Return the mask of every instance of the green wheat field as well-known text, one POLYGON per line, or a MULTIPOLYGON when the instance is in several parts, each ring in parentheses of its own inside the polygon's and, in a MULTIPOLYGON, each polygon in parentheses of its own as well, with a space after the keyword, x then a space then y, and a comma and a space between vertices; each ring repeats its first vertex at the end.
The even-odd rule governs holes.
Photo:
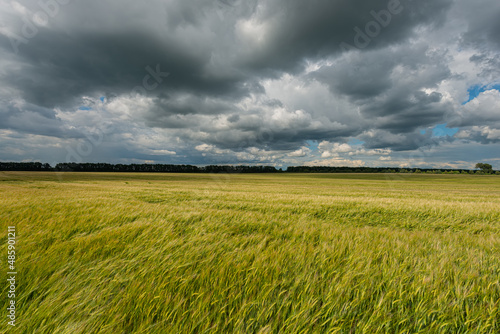
POLYGON ((471 175, 366 174, 257 174, 235 175, 182 174, 44 173, 4 172, 0 174, 1 269, 4 278, 7 272, 7 226, 17 226, 17 256, 16 327, 7 326, 7 282, 3 279, 0 303, 2 310, 1 333, 335 333, 500 333, 500 177, 471 175))

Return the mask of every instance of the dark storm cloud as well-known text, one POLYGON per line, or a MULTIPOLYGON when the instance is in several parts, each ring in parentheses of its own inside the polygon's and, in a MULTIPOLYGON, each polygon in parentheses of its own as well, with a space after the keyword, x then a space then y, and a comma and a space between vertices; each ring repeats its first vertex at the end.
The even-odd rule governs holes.
POLYGON ((484 48, 486 43, 490 47, 495 47, 497 50, 500 49, 500 22, 498 18, 500 15, 500 3, 496 1, 481 0, 476 2, 470 2, 463 5, 467 11, 469 21, 467 31, 462 36, 462 43, 465 45, 479 46, 484 48))
POLYGON ((158 98, 154 101, 156 110, 151 110, 165 115, 172 114, 182 115, 197 114, 206 114, 211 115, 222 114, 232 110, 229 104, 219 100, 210 99, 206 96, 202 97, 197 95, 183 95, 179 96, 167 96, 158 98))
POLYGON ((362 53, 352 53, 333 65, 322 67, 310 76, 315 79, 328 84, 332 93, 347 96, 354 103, 360 107, 360 111, 364 118, 372 121, 376 128, 388 130, 394 133, 401 133, 412 132, 417 128, 437 124, 452 108, 451 104, 442 101, 442 94, 431 89, 436 89, 438 84, 453 76, 447 65, 447 56, 443 54, 437 54, 425 45, 419 44, 405 47, 395 47, 390 50, 378 50, 362 53), (432 90, 427 92, 423 90, 432 90))
POLYGON ((368 118, 375 118, 375 126, 380 129, 385 129, 395 133, 402 133, 411 132, 417 129, 439 123, 450 109, 453 107, 446 103, 441 103, 442 95, 436 92, 428 94, 421 91, 417 91, 409 98, 401 97, 403 98, 395 97, 375 104, 364 109, 363 112, 368 118))
POLYGON ((319 0, 315 1, 287 0, 273 0, 259 3, 262 5, 252 18, 255 24, 261 25, 264 33, 259 43, 242 56, 243 63, 255 69, 275 69, 292 70, 300 65, 299 61, 304 58, 314 58, 326 56, 343 51, 339 44, 344 43, 353 45, 357 33, 354 29, 357 27, 364 31, 368 23, 375 20, 372 12, 379 13, 383 11, 387 12, 388 7, 396 8, 397 15, 392 15, 386 27, 363 48, 378 48, 402 41, 413 33, 415 27, 424 24, 434 24, 440 22, 444 13, 452 2, 447 0, 437 1, 421 1, 417 3, 410 0, 340 1, 319 0))
POLYGON ((25 47, 26 51, 20 53, 25 64, 21 71, 17 69, 7 69, 4 79, 19 90, 27 101, 48 107, 73 103, 75 98, 84 95, 107 92, 114 94, 129 93, 136 86, 143 86, 146 76, 150 76, 146 84, 153 86, 156 82, 153 74, 157 74, 162 81, 156 93, 166 90, 176 90, 199 91, 212 94, 224 94, 242 89, 235 78, 203 78, 203 67, 210 57, 209 52, 186 52, 176 46, 174 42, 166 43, 144 33, 131 31, 112 34, 104 32, 97 35, 81 35, 68 38, 41 31, 38 37, 25 47), (167 78, 165 73, 171 77, 167 78))
MULTIPOLYGON (((478 135, 495 140, 498 124, 494 123, 497 97, 491 96, 478 108, 461 111, 454 89, 466 90, 473 81, 498 80, 498 51, 500 47, 499 3, 494 0, 480 0, 478 4, 463 0, 337 0, 213 0, 152 0, 145 3, 127 0, 92 1, 74 0, 59 6, 44 24, 33 19, 42 10, 38 0, 27 0, 20 2, 0 0, 0 56, 0 115, 0 129, 64 138, 81 138, 82 129, 88 130, 103 121, 118 124, 110 138, 133 138, 139 133, 164 133, 166 142, 174 141, 181 152, 174 159, 201 151, 191 148, 203 144, 223 150, 210 149, 207 154, 228 154, 227 149, 240 153, 251 147, 272 150, 298 150, 308 141, 346 142, 353 137, 363 139, 367 148, 390 148, 396 151, 409 150, 436 144, 429 131, 423 135, 419 132, 450 120, 464 127, 484 127, 462 135, 483 142, 478 135), (478 68, 477 79, 470 74, 457 73, 458 48, 467 49, 469 62, 478 68), (75 111, 91 100, 88 120, 75 111), (14 36, 24 36, 28 25, 37 31, 20 43, 14 36), (100 96, 106 97, 102 103, 102 121, 97 106, 100 96), (487 117, 481 111, 490 110, 487 117), (490 122, 491 128, 483 128, 490 122)), ((129 160, 134 157, 134 152, 118 147, 116 153, 129 160)), ((136 152, 135 159, 145 159, 155 154, 136 152)))
POLYGON ((271 128, 263 128, 259 127, 252 132, 246 132, 241 129, 232 130, 218 133, 214 136, 206 139, 206 142, 222 148, 240 150, 250 147, 256 147, 265 149, 288 150, 294 150, 304 144, 304 139, 320 141, 327 137, 336 140, 345 140, 346 137, 353 135, 351 131, 323 129, 319 130, 315 129, 296 129, 278 130, 271 128))
POLYGON ((469 59, 473 62, 478 65, 481 69, 480 77, 488 78, 490 80, 498 81, 500 76, 500 57, 497 55, 500 50, 500 18, 500 2, 496 1, 481 0, 476 2, 464 2, 460 4, 462 10, 467 13, 467 30, 461 36, 461 46, 475 49, 475 54, 469 59))
MULTIPOLYGON (((207 73, 209 64, 214 53, 224 51, 218 49, 216 44, 208 40, 200 41, 193 38, 197 31, 211 36, 216 43, 217 36, 207 32, 207 26, 196 25, 205 18, 202 11, 191 5, 187 11, 186 4, 180 2, 166 8, 160 1, 154 1, 139 8, 135 5, 116 3, 89 4, 82 1, 75 1, 65 6, 53 20, 58 23, 58 29, 35 26, 38 32, 35 37, 19 45, 19 51, 15 56, 20 65, 6 70, 2 79, 18 90, 27 101, 48 107, 72 104, 78 96, 100 93, 121 94, 130 92, 135 86, 142 86, 146 76, 151 74, 148 65, 156 73, 169 73, 171 78, 161 83, 155 94, 164 91, 187 91, 213 95, 232 95, 245 94, 242 75, 233 73, 207 73), (155 7, 162 15, 152 19, 152 24, 146 21, 155 7), (134 7, 142 12, 130 13, 130 9, 134 7), (115 15, 108 17, 102 15, 113 11, 115 15), (184 29, 186 25, 191 28, 184 29)), ((13 51, 9 39, 1 35, 0 44, 6 52, 13 51)), ((24 21, 20 19, 16 31, 22 31, 24 21)), ((151 78, 149 84, 153 86, 155 78, 151 78)), ((31 7, 37 8, 33 2, 31 7)))
POLYGON ((364 103, 375 97, 381 96, 395 89, 406 89, 409 93, 413 93, 417 90, 430 85, 434 86, 451 76, 447 63, 447 58, 445 54, 437 54, 429 49, 429 45, 422 43, 411 45, 405 44, 386 49, 361 52, 351 52, 332 65, 324 66, 310 76, 329 85, 331 92, 349 96, 353 101, 364 103), (412 81, 406 81, 408 77, 412 77, 412 81), (405 87, 400 87, 402 82, 405 87))
POLYGON ((482 77, 487 78, 491 81, 497 80, 500 76, 500 59, 496 53, 491 54, 490 52, 481 52, 483 53, 478 53, 470 57, 470 61, 476 64, 480 67, 481 71, 479 75, 482 77))
POLYGON ((17 131, 22 133, 48 136, 55 137, 61 137, 80 138, 84 136, 75 130, 66 128, 61 120, 57 118, 54 110, 41 107, 34 105, 17 102, 7 102, 3 101, 2 106, 0 109, 0 129, 8 129, 17 131))
POLYGON ((383 130, 377 130, 375 131, 371 131, 360 136, 361 139, 365 141, 365 147, 371 149, 379 149, 390 148, 394 151, 412 151, 424 147, 426 148, 439 145, 441 143, 453 141, 453 139, 449 136, 440 137, 438 138, 432 137, 432 132, 428 131, 424 134, 417 132, 401 134, 396 134, 383 130))
MULTIPOLYGON (((18 56, 21 66, 7 70, 2 79, 18 90, 28 102, 48 107, 73 103, 75 97, 101 92, 116 94, 126 93, 142 82, 147 74, 146 66, 159 67, 161 71, 169 72, 171 77, 160 85, 160 91, 176 90, 213 95, 238 95, 247 93, 253 86, 245 86, 242 82, 253 81, 252 71, 228 71, 223 74, 210 71, 211 62, 218 57, 228 60, 226 67, 239 66, 255 70, 270 69, 269 76, 277 71, 292 69, 300 65, 303 58, 340 52, 339 45, 342 41, 350 41, 354 38, 353 28, 365 24, 374 18, 366 15, 372 10, 385 10, 388 4, 388 0, 366 1, 318 1, 312 2, 275 0, 247 6, 246 16, 239 18, 252 20, 264 26, 262 46, 250 49, 233 34, 235 21, 223 22, 216 14, 216 6, 201 5, 197 7, 184 1, 174 1, 167 5, 155 1, 143 6, 109 2, 100 4, 75 1, 63 7, 55 20, 58 29, 37 26, 38 34, 25 45, 20 43, 18 56), (145 17, 155 9, 164 15, 152 18, 153 24, 144 23, 145 17), (197 40, 189 41, 197 31, 208 37, 201 42, 197 40), (224 35, 216 36, 221 29, 228 29, 224 35), (238 60, 231 59, 230 54, 238 54, 238 60), (107 12, 114 12, 112 17, 102 15, 107 12)), ((421 1, 419 6, 405 1, 401 2, 402 13, 393 20, 373 45, 381 45, 400 41, 408 35, 416 25, 437 20, 450 1, 421 1)), ((1 44, 6 52, 11 48, 10 41, 2 37, 1 44)), ((38 8, 32 1, 27 8, 38 8)), ((20 31, 23 25, 17 24, 20 31)))

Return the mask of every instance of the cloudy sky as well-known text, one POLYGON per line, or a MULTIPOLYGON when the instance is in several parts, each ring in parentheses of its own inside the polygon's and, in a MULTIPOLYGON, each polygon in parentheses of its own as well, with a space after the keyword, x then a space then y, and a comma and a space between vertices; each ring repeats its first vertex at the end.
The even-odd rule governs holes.
POLYGON ((500 4, 497 0, 144 0, 0 0, 0 161, 77 162, 207 164, 312 165, 350 166, 394 166, 472 168, 476 162, 487 162, 500 169, 500 4))

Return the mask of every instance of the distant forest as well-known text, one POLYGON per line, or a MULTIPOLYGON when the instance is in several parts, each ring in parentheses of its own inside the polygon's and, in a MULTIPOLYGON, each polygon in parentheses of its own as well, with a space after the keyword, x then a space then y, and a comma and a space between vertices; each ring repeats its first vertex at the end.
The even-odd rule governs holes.
MULTIPOLYGON (((489 174, 480 170, 456 169, 429 169, 407 168, 379 167, 374 168, 370 167, 339 167, 317 166, 307 166, 289 167, 284 171, 271 166, 250 166, 228 165, 212 165, 201 167, 190 165, 154 164, 119 164, 97 163, 60 163, 53 167, 49 163, 31 162, 0 162, 0 171, 44 171, 67 172, 137 172, 160 173, 421 173, 444 174, 489 174)), ((490 172, 499 175, 499 171, 492 171, 490 172)))

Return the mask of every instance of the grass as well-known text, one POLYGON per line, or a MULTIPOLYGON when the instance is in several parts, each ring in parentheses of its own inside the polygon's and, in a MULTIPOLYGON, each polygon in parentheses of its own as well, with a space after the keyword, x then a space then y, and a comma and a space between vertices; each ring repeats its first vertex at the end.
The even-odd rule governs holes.
MULTIPOLYGON (((17 225, 17 267, 19 284, 17 298, 17 328, 9 329, 4 315, 0 332, 31 333, 398 333, 500 333, 500 178, 496 176, 375 174, 273 174, 227 175, 185 174, 27 173, 0 173, 0 236, 3 272, 7 272, 6 265, 7 225, 17 225)), ((0 301, 4 313, 7 305, 7 285, 3 283, 0 301)))

